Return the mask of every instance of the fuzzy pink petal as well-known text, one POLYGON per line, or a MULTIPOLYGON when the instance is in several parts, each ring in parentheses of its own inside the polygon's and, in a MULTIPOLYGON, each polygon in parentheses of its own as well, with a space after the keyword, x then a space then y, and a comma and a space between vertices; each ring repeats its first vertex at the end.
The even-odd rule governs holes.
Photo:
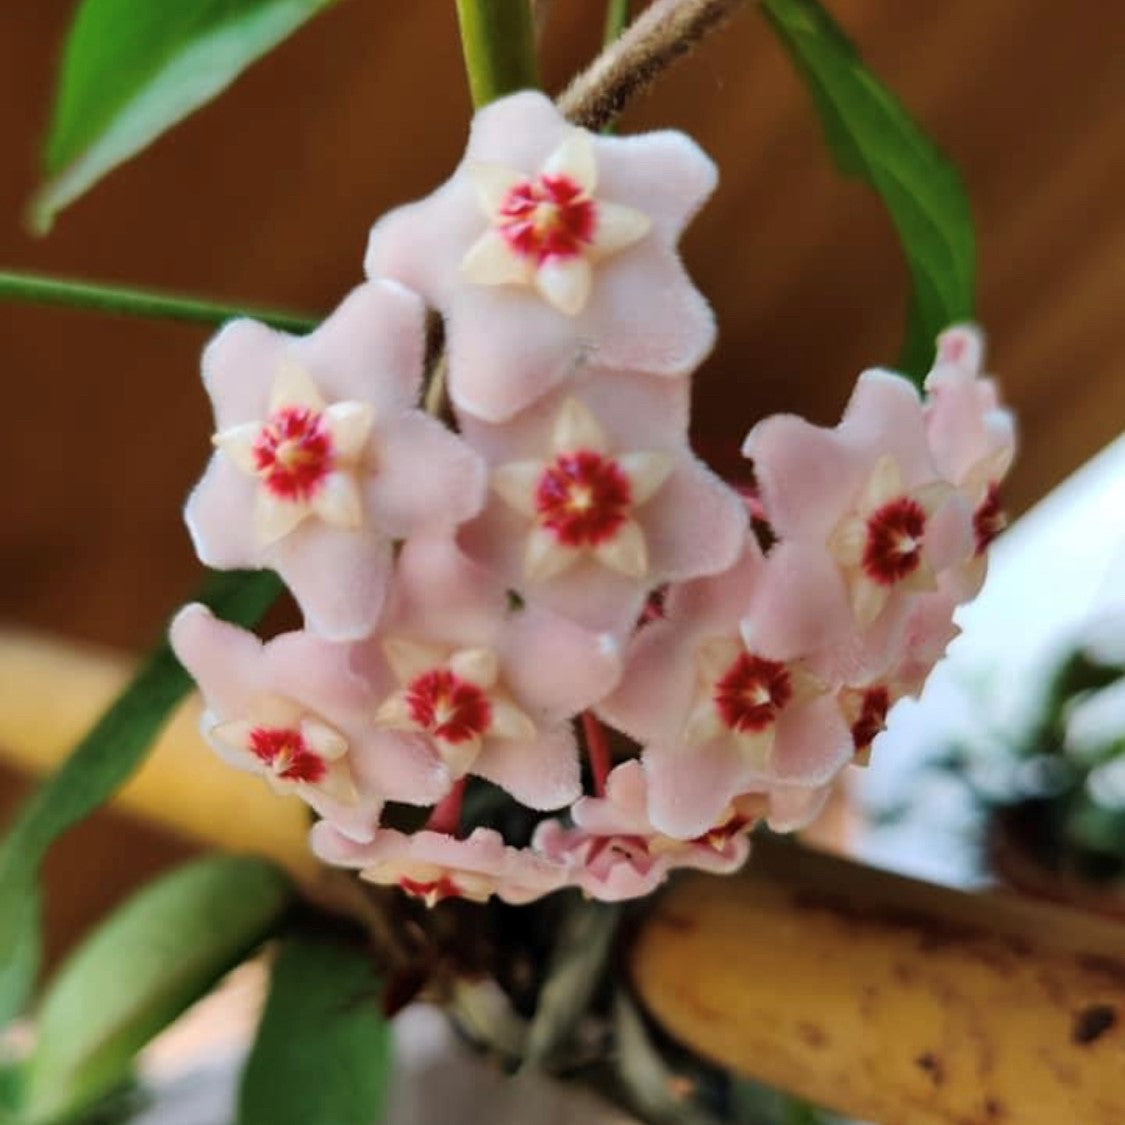
POLYGON ((510 739, 489 739, 473 765, 471 772, 503 788, 522 804, 540 811, 553 810, 570 804, 581 795, 581 780, 575 739, 571 729, 562 727, 540 733, 537 738, 526 741, 510 739))
POLYGON ((622 656, 617 642, 608 633, 595 633, 554 614, 529 605, 511 615, 500 649, 505 679, 518 701, 526 707, 535 719, 556 722, 595 704, 613 690, 621 676, 622 656))
POLYGON ((695 677, 693 637, 665 622, 656 622, 643 628, 629 648, 625 671, 617 688, 596 707, 598 715, 612 726, 641 743, 678 737, 692 708, 695 677))
POLYGON ((805 704, 784 709, 777 720, 774 744, 768 771, 760 776, 785 785, 819 786, 828 782, 853 757, 854 745, 850 731, 834 698, 828 694, 805 704))
POLYGON ((768 810, 767 823, 773 831, 783 833, 799 830, 809 825, 819 816, 832 792, 832 784, 813 788, 783 786, 771 789, 768 795, 768 810))
POLYGON ((575 803, 570 813, 576 825, 590 833, 601 836, 619 834, 650 835, 653 829, 648 817, 647 780, 640 760, 631 759, 615 767, 607 777, 605 798, 583 797, 575 803))
POLYGON ((595 139, 599 176, 597 194, 600 198, 637 207, 652 220, 655 236, 667 244, 674 244, 682 231, 714 191, 718 181, 718 171, 715 164, 692 139, 677 131, 663 130, 634 136, 595 139))
POLYGON ((208 708, 221 718, 234 717, 247 708, 255 698, 266 691, 267 679, 265 675, 262 644, 252 633, 217 619, 206 606, 196 603, 183 607, 172 620, 169 631, 170 642, 174 653, 198 684, 208 708))
POLYGON ((653 826, 665 834, 680 839, 693 839, 705 833, 718 822, 734 797, 748 787, 750 772, 738 752, 720 743, 714 742, 699 748, 688 749, 681 746, 655 743, 646 747, 642 759, 649 786, 649 813, 653 826))
POLYGON ((568 124, 550 98, 537 91, 525 90, 494 102, 477 112, 473 119, 466 155, 469 159, 496 162, 529 174, 539 171, 541 164, 570 132, 573 127, 568 124))
POLYGON ((908 488, 934 480, 937 475, 929 454, 922 403, 916 387, 904 377, 882 369, 871 369, 860 374, 837 432, 853 449, 867 456, 869 466, 880 456, 890 454, 897 463, 902 474, 904 486, 908 488))
POLYGON ((970 557, 974 550, 974 540, 971 511, 961 495, 953 495, 938 509, 927 523, 925 539, 925 556, 936 572, 944 569, 970 557))
POLYGON ((644 371, 660 377, 684 376, 698 366, 712 350, 717 332, 714 315, 707 301, 694 286, 674 250, 659 244, 651 237, 595 266, 594 288, 586 312, 580 317, 582 338, 591 361, 605 367, 644 371))
POLYGON ((684 458, 654 497, 639 510, 637 517, 646 535, 652 575, 656 582, 681 581, 724 572, 734 565, 740 556, 748 525, 747 510, 738 495, 701 463, 691 458, 684 458))
POLYGON ((787 660, 806 656, 819 650, 837 645, 855 631, 854 618, 840 571, 826 550, 797 541, 784 541, 772 547, 759 577, 752 605, 744 616, 742 631, 748 647, 772 659, 787 660))
POLYGON ((219 569, 246 567, 254 568, 263 566, 263 555, 254 535, 252 515, 257 487, 254 480, 240 471, 223 455, 215 453, 210 460, 204 474, 191 493, 185 507, 184 516, 197 556, 207 566, 219 569))
POLYGON ((313 333, 290 344, 291 355, 305 368, 328 400, 358 400, 372 402, 378 415, 414 405, 420 388, 425 344, 425 306, 419 295, 392 281, 376 281, 357 286, 313 333))
POLYGON ((480 510, 485 496, 485 469, 482 461, 461 439, 436 420, 419 412, 411 411, 399 414, 382 425, 377 422, 373 441, 376 459, 375 472, 369 477, 366 490, 370 511, 376 526, 391 538, 404 538, 419 531, 453 526, 470 518, 480 510))
POLYGON ((227 323, 210 341, 203 352, 202 365, 204 385, 213 403, 217 431, 231 426, 264 418, 268 412, 270 394, 275 376, 280 366, 291 338, 254 320, 243 318, 227 323))
POLYGON ((809 538, 826 536, 841 516, 845 507, 862 486, 869 465, 844 446, 834 432, 816 426, 794 415, 777 415, 763 420, 753 427, 743 445, 743 454, 753 461, 755 474, 768 520, 781 537, 794 536, 809 538))
POLYGON ((272 562, 300 605, 310 628, 323 637, 336 641, 358 640, 372 633, 381 612, 392 564, 391 542, 368 529, 357 532, 335 528, 310 519, 277 543, 270 551, 272 562))
POLYGON ((697 634, 732 633, 737 629, 737 623, 746 613, 751 605, 765 566, 764 556, 752 536, 744 536, 741 553, 732 566, 721 573, 673 587, 665 603, 668 619, 692 623, 697 634))

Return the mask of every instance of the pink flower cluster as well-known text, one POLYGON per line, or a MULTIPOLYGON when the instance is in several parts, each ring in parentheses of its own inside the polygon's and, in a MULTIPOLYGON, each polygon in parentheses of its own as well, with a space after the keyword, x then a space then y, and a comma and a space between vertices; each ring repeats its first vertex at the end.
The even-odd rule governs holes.
POLYGON ((681 133, 601 137, 570 126, 543 95, 522 92, 478 113, 463 163, 430 198, 391 212, 373 227, 366 262, 369 276, 313 334, 297 339, 245 319, 226 326, 204 353, 204 380, 216 412, 215 455, 187 504, 186 518, 199 557, 211 567, 271 567, 283 577, 303 612, 306 628, 263 642, 192 604, 171 625, 174 650, 199 683, 206 703, 202 732, 216 752, 317 811, 311 844, 319 857, 433 902, 450 895, 522 903, 568 885, 605 900, 645 895, 678 866, 730 872, 744 861, 757 822, 788 831, 813 818, 842 767, 865 761, 894 701, 917 692, 954 633, 953 610, 980 588, 987 544, 1003 524, 997 489, 1015 449, 1012 422, 981 370, 981 338, 968 326, 943 333, 923 398, 907 380, 884 370, 863 373, 839 426, 827 430, 786 415, 754 425, 743 447, 755 480, 753 529, 746 499, 695 458, 688 443, 690 375, 714 344, 714 318, 678 260, 677 238, 716 184, 713 163, 681 133), (514 847, 489 827, 462 831, 460 801, 469 777, 486 779, 541 817, 528 847, 514 847), (444 317, 453 430, 421 410, 428 308, 444 317), (410 835, 386 823, 392 804, 433 807, 425 828, 410 835), (582 748, 586 747, 593 793, 583 795, 582 748))

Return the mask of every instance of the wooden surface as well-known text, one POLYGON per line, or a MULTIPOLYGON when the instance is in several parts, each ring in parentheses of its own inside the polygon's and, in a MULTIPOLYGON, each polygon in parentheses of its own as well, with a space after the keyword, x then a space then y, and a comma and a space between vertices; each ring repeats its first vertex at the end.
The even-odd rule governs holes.
MULTIPOLYGON (((387 207, 425 193, 446 175, 461 151, 468 111, 451 2, 444 0, 347 0, 330 10, 200 113, 64 214, 51 237, 35 241, 22 229, 21 212, 32 190, 60 40, 74 4, 43 0, 0 10, 0 263, 325 310, 358 280, 367 227, 387 207)), ((1015 508, 1026 506, 1117 434, 1125 416, 1125 232, 1121 140, 1125 23, 1116 4, 1089 4, 1074 12, 1043 0, 951 0, 929 5, 839 0, 832 7, 873 64, 964 169, 980 225, 981 316, 992 335, 994 364, 1022 418, 1025 448, 1009 490, 1015 508)), ((829 164, 804 93, 761 19, 750 10, 629 113, 626 129, 673 125, 692 132, 721 163, 723 183, 685 242, 690 268, 717 308, 722 329, 719 347, 697 383, 697 430, 709 450, 730 450, 759 415, 789 408, 832 422, 861 366, 894 358, 901 329, 906 280, 889 225, 866 189, 840 180, 829 164)), ((0 618, 134 649, 148 643, 196 574, 178 508, 207 455, 208 417, 196 370, 205 330, 55 310, 0 305, 0 340, 7 418, 1 445, 0 618)), ((546 80, 555 88, 597 48, 602 0, 556 0, 544 47, 546 80)), ((51 862, 56 875, 81 856, 82 882, 97 891, 168 856, 126 832, 101 853, 89 849, 113 821, 104 819, 51 862)), ((0 797, 10 803, 13 781, 0 775, 0 797)), ((53 897, 55 911, 78 899, 53 897)))

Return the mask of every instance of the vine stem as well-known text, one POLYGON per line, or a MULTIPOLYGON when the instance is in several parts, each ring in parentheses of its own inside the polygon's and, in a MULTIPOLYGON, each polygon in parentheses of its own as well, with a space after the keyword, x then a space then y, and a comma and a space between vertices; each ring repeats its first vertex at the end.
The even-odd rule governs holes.
POLYGON ((608 45, 589 67, 572 81, 557 101, 560 111, 574 123, 592 130, 600 129, 613 121, 633 96, 650 86, 659 74, 689 52, 740 8, 746 5, 747 0, 655 0, 616 41, 608 45))
POLYGON ((0 271, 0 300, 59 305, 141 317, 162 318, 214 325, 242 316, 251 316, 275 328, 302 333, 315 327, 318 319, 306 314, 277 310, 250 309, 200 298, 138 288, 60 278, 19 271, 0 271))
POLYGON ((464 58, 473 104, 478 109, 507 94, 523 89, 539 87, 535 49, 534 19, 530 0, 456 0, 464 58))
POLYGON ((597 718, 590 710, 582 712, 581 721, 593 779, 595 795, 600 798, 605 796, 606 780, 610 771, 611 760, 608 742, 605 729, 597 718))

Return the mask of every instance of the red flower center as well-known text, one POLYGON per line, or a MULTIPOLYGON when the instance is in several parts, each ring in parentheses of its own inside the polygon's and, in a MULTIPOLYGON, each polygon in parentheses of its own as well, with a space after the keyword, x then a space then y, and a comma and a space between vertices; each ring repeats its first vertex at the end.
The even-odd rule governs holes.
POLYGON ((973 515, 973 527, 975 539, 975 550, 977 555, 983 554, 999 534, 1007 525, 1007 518, 1002 506, 998 484, 992 483, 988 488, 985 496, 973 515))
POLYGON ((862 561, 863 568, 869 578, 880 585, 889 586, 909 576, 919 566, 926 527, 926 514, 922 506, 909 497, 903 496, 884 504, 867 518, 867 538, 862 561))
POLYGON ((858 753, 869 748, 878 734, 885 730, 887 714, 891 705, 890 693, 885 686, 876 686, 867 689, 863 695, 860 712, 851 729, 855 749, 858 753))
POLYGON ((497 228, 511 249, 521 256, 532 259, 537 267, 552 257, 569 258, 577 256, 593 241, 597 207, 583 189, 568 176, 543 174, 535 178, 522 181, 509 190, 498 211, 497 228))
POLYGON ((460 897, 462 893, 461 889, 447 873, 436 879, 425 881, 411 879, 407 876, 401 877, 398 882, 399 887, 410 895, 426 900, 430 905, 451 897, 460 897))
POLYGON ((292 728, 257 727, 250 734, 250 751, 274 772, 275 776, 287 781, 316 784, 323 780, 328 771, 327 765, 322 758, 310 749, 299 730, 292 728))
POLYGON ((778 714, 792 698, 793 690, 790 674, 784 663, 770 660, 748 653, 741 653, 715 686, 713 698, 721 718, 730 729, 742 733, 755 733, 765 730, 775 722, 778 714))
POLYGON ((561 544, 570 547, 594 546, 612 539, 629 515, 632 499, 631 481, 614 460, 588 449, 559 455, 544 471, 537 485, 534 501, 541 525, 553 531, 561 544))
POLYGON ((486 694, 477 685, 459 678, 447 669, 433 669, 414 678, 406 688, 406 699, 411 717, 417 725, 435 737, 451 744, 457 744, 482 735, 491 725, 491 708, 486 694))
POLYGON ((253 447, 253 451, 257 472, 271 493, 277 498, 292 501, 306 501, 314 494, 334 465, 334 454, 331 436, 320 412, 301 406, 288 406, 276 410, 263 425, 253 447))

